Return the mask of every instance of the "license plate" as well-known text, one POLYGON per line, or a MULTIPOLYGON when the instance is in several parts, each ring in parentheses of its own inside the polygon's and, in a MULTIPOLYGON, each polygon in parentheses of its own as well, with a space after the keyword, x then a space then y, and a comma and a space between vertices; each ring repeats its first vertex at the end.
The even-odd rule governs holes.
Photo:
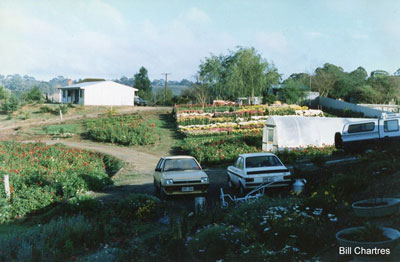
POLYGON ((189 192, 194 191, 194 187, 182 187, 181 191, 184 192, 189 192))
POLYGON ((263 180, 263 182, 271 182, 275 181, 275 177, 264 177, 263 180))

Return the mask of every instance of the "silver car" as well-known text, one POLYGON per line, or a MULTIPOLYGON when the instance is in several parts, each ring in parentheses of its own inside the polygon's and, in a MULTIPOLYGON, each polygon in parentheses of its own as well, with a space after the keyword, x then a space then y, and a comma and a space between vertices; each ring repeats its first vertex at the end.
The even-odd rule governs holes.
POLYGON ((157 164, 154 175, 154 185, 155 191, 161 195, 159 196, 171 195, 194 194, 203 194, 207 193, 209 185, 209 180, 207 174, 202 169, 197 160, 191 156, 170 156, 166 157, 162 157, 157 164))
POLYGON ((245 190, 254 188, 262 184, 272 183, 269 187, 276 187, 289 186, 291 179, 291 173, 280 160, 277 156, 271 153, 252 153, 248 154, 242 154, 238 157, 234 166, 230 166, 227 168, 228 184, 232 189, 234 187, 239 188, 240 194, 243 195, 245 190))

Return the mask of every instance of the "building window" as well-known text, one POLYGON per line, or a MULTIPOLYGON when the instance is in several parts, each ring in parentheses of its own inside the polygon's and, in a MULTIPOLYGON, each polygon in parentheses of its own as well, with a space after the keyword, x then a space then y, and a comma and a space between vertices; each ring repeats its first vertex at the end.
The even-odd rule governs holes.
POLYGON ((71 97, 72 93, 72 91, 70 90, 68 90, 68 97, 71 97))
POLYGON ((80 90, 80 98, 83 98, 83 94, 84 90, 80 90))
POLYGON ((392 132, 399 131, 399 127, 398 120, 388 120, 384 122, 384 131, 387 132, 392 132))
POLYGON ((63 90, 63 98, 66 98, 67 96, 67 90, 63 90))

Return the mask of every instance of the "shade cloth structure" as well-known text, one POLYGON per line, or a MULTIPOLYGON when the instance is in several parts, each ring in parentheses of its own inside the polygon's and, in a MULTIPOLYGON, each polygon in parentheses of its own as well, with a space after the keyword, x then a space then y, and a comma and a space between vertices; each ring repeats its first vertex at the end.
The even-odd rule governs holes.
POLYGON ((342 132, 345 123, 354 122, 367 119, 354 118, 316 117, 286 116, 270 116, 266 121, 263 132, 263 151, 275 151, 287 148, 294 148, 312 146, 320 147, 328 145, 334 145, 334 137, 336 132, 342 132))

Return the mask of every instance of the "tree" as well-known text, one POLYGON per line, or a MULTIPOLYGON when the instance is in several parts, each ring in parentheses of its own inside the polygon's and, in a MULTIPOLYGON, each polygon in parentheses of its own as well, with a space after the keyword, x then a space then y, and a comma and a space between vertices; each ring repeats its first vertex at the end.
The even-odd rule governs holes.
POLYGON ((227 55, 222 55, 217 56, 213 55, 200 63, 199 80, 202 84, 206 84, 209 88, 210 94, 212 98, 223 99, 236 99, 241 96, 253 97, 262 95, 273 84, 279 84, 280 76, 277 70, 273 64, 269 64, 266 60, 261 57, 254 48, 245 48, 241 47, 235 52, 231 52, 227 55))
POLYGON ((3 111, 7 113, 11 113, 17 111, 19 106, 19 102, 16 96, 14 94, 10 96, 8 100, 3 103, 1 108, 2 108, 3 111))
POLYGON ((305 97, 306 93, 309 89, 309 87, 304 85, 299 79, 295 80, 297 78, 290 78, 290 77, 282 83, 282 87, 279 91, 279 98, 280 100, 289 104, 297 104, 302 101, 305 97))
POLYGON ((33 88, 28 91, 24 93, 24 98, 27 102, 31 103, 34 102, 38 103, 42 103, 44 102, 44 98, 42 90, 37 86, 34 86, 33 88))
POLYGON ((0 102, 2 102, 7 101, 10 95, 10 94, 9 90, 5 88, 2 86, 0 86, 0 102))
POLYGON ((202 105, 203 109, 209 100, 210 96, 210 94, 209 89, 207 85, 203 84, 196 84, 191 88, 193 89, 193 93, 196 98, 197 102, 202 105))
POLYGON ((389 76, 389 73, 387 71, 383 70, 374 70, 376 71, 372 71, 370 75, 371 78, 374 78, 382 76, 389 76))
POLYGON ((228 63, 225 61, 225 57, 221 55, 219 56, 211 55, 211 57, 205 59, 205 61, 201 61, 201 63, 199 67, 200 69, 198 73, 199 75, 199 81, 204 84, 208 85, 212 94, 213 98, 223 99, 227 98, 228 94, 224 87, 225 81, 225 77, 228 63))
POLYGON ((148 72, 146 68, 142 66, 139 71, 139 72, 134 75, 135 89, 136 87, 139 91, 139 96, 145 99, 150 100, 151 100, 153 95, 152 93, 152 89, 151 82, 148 77, 148 72))
POLYGON ((312 91, 316 91, 319 92, 320 96, 322 96, 327 97, 333 88, 336 81, 335 77, 332 74, 322 70, 318 71, 316 71, 316 75, 312 77, 312 91))
POLYGON ((227 84, 232 90, 233 95, 236 97, 243 96, 249 97, 262 96, 263 90, 268 89, 268 84, 267 79, 269 82, 273 82, 280 79, 276 78, 276 74, 270 74, 270 79, 267 78, 268 74, 275 71, 274 67, 269 65, 268 62, 259 55, 254 48, 240 48, 234 55, 235 61, 229 69, 229 76, 227 80, 227 84))
POLYGON ((159 88, 156 93, 154 98, 154 102, 158 105, 172 105, 173 101, 172 103, 173 94, 171 90, 167 88, 166 103, 164 103, 164 90, 163 88, 159 88))

